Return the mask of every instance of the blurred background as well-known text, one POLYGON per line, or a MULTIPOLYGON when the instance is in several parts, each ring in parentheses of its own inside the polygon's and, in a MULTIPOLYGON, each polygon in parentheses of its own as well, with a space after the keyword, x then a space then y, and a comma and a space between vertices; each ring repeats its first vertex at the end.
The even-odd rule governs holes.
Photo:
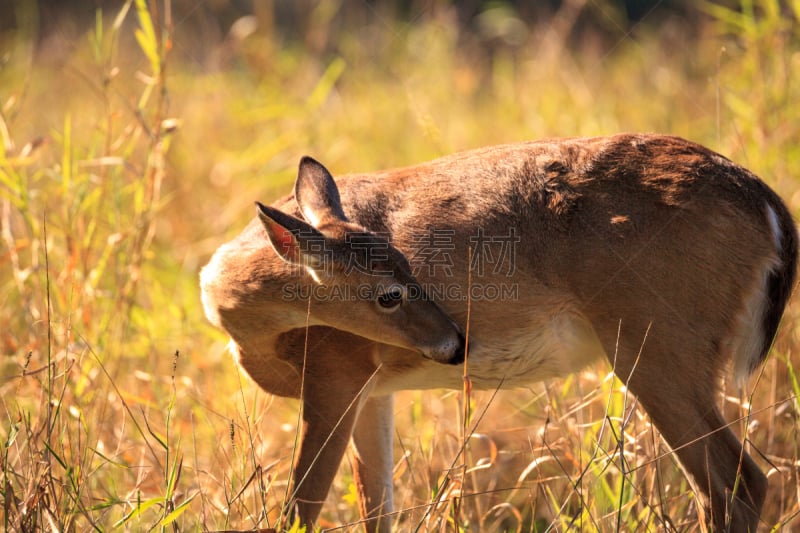
MULTIPOLYGON (((798 212, 800 159, 800 4, 792 0, 657 1, 571 0, 558 1, 128 0, 0 0, 0 386, 2 406, 4 525, 20 531, 55 524, 59 529, 264 527, 275 523, 285 492, 295 438, 298 404, 265 396, 239 374, 226 352, 224 336, 205 323, 196 276, 213 251, 240 231, 253 215, 253 200, 271 201, 290 190, 299 157, 309 153, 336 174, 411 164, 477 146, 546 137, 597 135, 626 131, 669 132, 704 144, 758 173, 798 212)), ((602 363, 579 376, 517 393, 460 398, 456 393, 407 393, 398 399, 398 508, 411 510, 398 517, 398 527, 492 529, 492 523, 519 530, 570 529, 585 514, 599 530, 609 530, 624 499, 624 530, 660 529, 670 520, 692 531, 699 528, 689 485, 680 475, 658 477, 676 467, 641 413, 602 363), (471 506, 425 514, 420 509, 441 495, 447 466, 457 454, 462 400, 496 414, 481 421, 469 464, 484 465, 459 486, 474 495, 471 506), (635 420, 636 445, 626 449, 600 428, 608 420, 635 420), (613 449, 641 467, 633 492, 613 449)), ((744 391, 730 387, 725 412, 755 444, 773 491, 765 515, 765 528, 797 526, 796 304, 789 310, 766 371, 744 391)), ((322 520, 332 524, 357 521, 349 468, 343 467, 322 520)))

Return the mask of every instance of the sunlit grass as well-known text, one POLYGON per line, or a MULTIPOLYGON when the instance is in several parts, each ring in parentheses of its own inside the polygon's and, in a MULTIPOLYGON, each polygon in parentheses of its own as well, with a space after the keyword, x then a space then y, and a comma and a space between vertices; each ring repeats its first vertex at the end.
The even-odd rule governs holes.
MULTIPOLYGON (((797 213, 800 165, 800 85, 800 37, 797 12, 766 0, 742 15, 711 7, 714 18, 691 40, 677 25, 646 25, 608 45, 573 44, 559 32, 532 32, 525 47, 485 53, 478 41, 459 35, 452 18, 433 11, 412 24, 374 19, 368 27, 337 31, 324 12, 313 15, 331 45, 320 51, 265 31, 214 46, 225 52, 215 63, 194 53, 178 22, 170 28, 163 8, 156 22, 144 2, 128 2, 121 11, 101 13, 95 23, 35 52, 29 27, 3 37, 10 50, 0 72, 0 137, 0 347, 2 351, 2 464, 3 525, 7 530, 212 529, 266 527, 277 523, 286 494, 297 420, 298 402, 268 397, 238 372, 225 350, 227 339, 203 320, 196 273, 215 248, 243 228, 252 215, 252 200, 268 201, 288 192, 299 157, 308 152, 339 173, 410 164, 469 147, 549 136, 595 135, 625 130, 670 132, 704 143, 751 168, 777 189, 797 213)), ((463 392, 402 392, 396 401, 396 522, 400 530, 508 529, 513 530, 658 530, 666 518, 680 529, 699 530, 692 490, 633 397, 599 364, 583 374, 521 391, 472 393, 470 417, 463 419, 463 392)), ((771 358, 756 384, 749 426, 741 394, 730 386, 724 409, 740 435, 746 431, 771 482, 763 529, 796 526, 799 507, 796 304, 788 312, 771 358)), ((358 521, 351 474, 343 464, 323 513, 322 524, 339 525, 358 521)))

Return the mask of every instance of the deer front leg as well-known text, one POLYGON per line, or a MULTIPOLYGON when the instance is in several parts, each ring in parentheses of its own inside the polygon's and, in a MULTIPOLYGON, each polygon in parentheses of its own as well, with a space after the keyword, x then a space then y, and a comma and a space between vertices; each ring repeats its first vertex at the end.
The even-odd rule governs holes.
POLYGON ((393 395, 367 398, 364 402, 354 429, 353 438, 355 450, 352 461, 353 470, 358 490, 362 517, 366 520, 366 528, 368 532, 391 532, 391 521, 393 486, 393 442, 394 424, 393 420, 394 402, 393 395))
POLYGON ((315 394, 312 398, 306 397, 303 401, 303 424, 300 448, 297 458, 293 478, 293 497, 301 523, 310 526, 316 521, 350 439, 356 416, 356 406, 349 406, 354 397, 350 395, 343 395, 338 398, 322 398, 315 394))
POLYGON ((293 477, 293 501, 302 524, 312 526, 319 514, 350 440, 359 410, 359 405, 371 390, 374 367, 369 356, 371 342, 337 331, 324 335, 315 346, 310 343, 302 394, 303 412, 303 424, 300 447, 293 477))

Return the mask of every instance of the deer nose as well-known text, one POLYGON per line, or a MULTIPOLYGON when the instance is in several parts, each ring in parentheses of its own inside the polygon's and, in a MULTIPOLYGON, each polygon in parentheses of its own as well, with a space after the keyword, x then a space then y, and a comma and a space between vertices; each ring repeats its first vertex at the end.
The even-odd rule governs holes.
POLYGON ((457 330, 455 338, 451 338, 435 349, 421 351, 422 356, 426 358, 441 364, 458 365, 463 363, 465 359, 465 347, 466 343, 465 338, 461 332, 457 330))
POLYGON ((464 335, 459 332, 458 335, 458 344, 451 357, 446 363, 448 364, 455 365, 463 364, 465 360, 465 355, 466 343, 464 335))

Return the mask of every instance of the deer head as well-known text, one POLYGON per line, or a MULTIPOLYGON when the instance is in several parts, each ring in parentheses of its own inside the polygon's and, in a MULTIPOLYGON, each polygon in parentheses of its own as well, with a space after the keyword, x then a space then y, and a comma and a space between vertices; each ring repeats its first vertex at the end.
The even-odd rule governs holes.
POLYGON ((283 300, 304 314, 308 308, 308 323, 314 325, 326 325, 376 341, 420 352, 426 357, 442 362, 457 364, 464 360, 464 339, 458 327, 446 313, 427 297, 424 289, 412 274, 407 258, 384 237, 373 233, 347 219, 341 204, 337 186, 326 168, 310 157, 304 157, 300 163, 295 189, 295 198, 303 218, 299 218, 272 207, 257 203, 257 211, 274 251, 283 261, 284 268, 291 272, 282 272, 274 278, 283 284, 283 300))

